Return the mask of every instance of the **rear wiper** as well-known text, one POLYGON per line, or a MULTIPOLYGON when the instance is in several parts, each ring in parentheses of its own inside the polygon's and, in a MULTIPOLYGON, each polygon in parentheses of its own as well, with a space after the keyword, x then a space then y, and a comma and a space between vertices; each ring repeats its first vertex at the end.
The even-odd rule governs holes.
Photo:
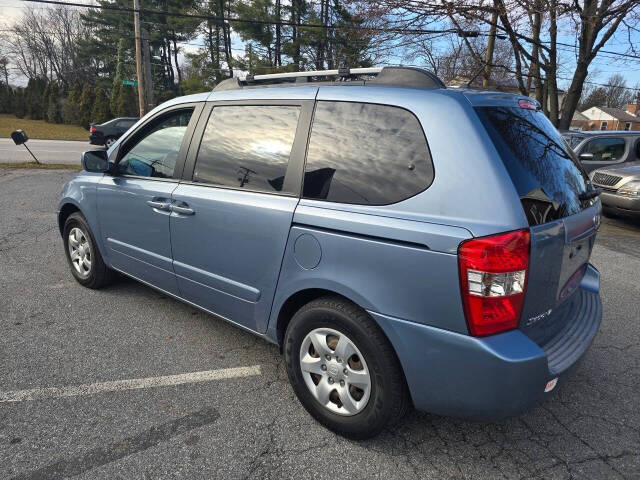
POLYGON ((578 196, 579 200, 584 201, 598 196, 602 193, 603 189, 601 188, 593 188, 589 191, 585 191, 578 196))

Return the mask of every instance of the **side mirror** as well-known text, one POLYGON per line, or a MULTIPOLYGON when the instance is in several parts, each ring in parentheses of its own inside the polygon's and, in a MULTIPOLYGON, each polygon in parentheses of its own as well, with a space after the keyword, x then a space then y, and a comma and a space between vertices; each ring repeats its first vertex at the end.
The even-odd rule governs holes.
POLYGON ((11 133, 11 137, 14 142, 16 145, 20 145, 25 143, 28 141, 28 137, 24 131, 20 129, 11 133))
POLYGON ((87 151, 82 154, 81 160, 82 166, 84 170, 90 172, 101 173, 105 172, 109 170, 109 165, 107 153, 105 150, 93 150, 91 151, 87 151))
POLYGON ((579 159, 582 161, 592 161, 594 158, 594 154, 592 153, 582 153, 579 155, 579 159))

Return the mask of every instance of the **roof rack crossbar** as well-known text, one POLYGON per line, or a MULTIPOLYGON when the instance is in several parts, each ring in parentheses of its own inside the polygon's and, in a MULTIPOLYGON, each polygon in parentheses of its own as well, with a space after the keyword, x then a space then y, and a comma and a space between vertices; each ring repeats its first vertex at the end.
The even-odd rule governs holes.
POLYGON ((315 71, 309 71, 291 72, 257 75, 245 75, 244 77, 240 76, 239 81, 253 82, 277 80, 295 79, 301 77, 344 77, 352 75, 374 75, 380 73, 384 69, 380 66, 375 68, 352 68, 354 69, 344 68, 331 70, 315 71))
POLYGON ((347 79, 352 80, 360 76, 371 76, 372 80, 366 79, 366 83, 378 85, 391 85, 430 88, 446 88, 443 82, 433 73, 418 68, 406 67, 364 67, 362 68, 343 68, 328 70, 291 72, 257 75, 246 74, 246 75, 225 80, 215 87, 214 91, 233 89, 238 89, 248 86, 257 86, 261 84, 265 86, 276 84, 289 84, 313 82, 315 78, 333 78, 337 80, 347 79))

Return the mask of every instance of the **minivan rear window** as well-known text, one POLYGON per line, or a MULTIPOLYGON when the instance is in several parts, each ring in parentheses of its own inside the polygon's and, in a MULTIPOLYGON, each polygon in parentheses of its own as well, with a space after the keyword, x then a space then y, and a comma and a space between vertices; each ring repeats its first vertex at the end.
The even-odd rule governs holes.
POLYGON ((587 190, 587 178, 579 163, 562 138, 560 134, 543 113, 518 107, 477 107, 476 111, 493 141, 521 199, 524 210, 530 225, 537 225, 575 214, 582 210, 582 202, 579 197, 587 190))

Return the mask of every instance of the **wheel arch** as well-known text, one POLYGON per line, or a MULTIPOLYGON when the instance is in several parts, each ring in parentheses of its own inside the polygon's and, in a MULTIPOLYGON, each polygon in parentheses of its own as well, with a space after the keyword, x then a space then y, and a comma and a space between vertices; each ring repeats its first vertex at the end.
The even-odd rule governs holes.
POLYGON ((81 209, 74 202, 68 201, 61 206, 58 215, 58 222, 59 230, 61 235, 63 234, 64 226, 67 219, 71 214, 75 212, 79 212, 84 215, 81 209))
MULTIPOLYGON (((310 287, 299 290, 289 295, 287 299, 280 305, 276 319, 275 332, 275 339, 281 351, 284 341, 284 336, 287 328, 292 318, 298 310, 308 303, 316 299, 327 296, 337 297, 356 306, 364 311, 372 319, 374 323, 378 324, 377 320, 369 314, 367 309, 354 299, 344 294, 337 291, 325 288, 310 287)), ((385 336, 395 352, 395 347, 382 328, 378 325, 385 336)))

